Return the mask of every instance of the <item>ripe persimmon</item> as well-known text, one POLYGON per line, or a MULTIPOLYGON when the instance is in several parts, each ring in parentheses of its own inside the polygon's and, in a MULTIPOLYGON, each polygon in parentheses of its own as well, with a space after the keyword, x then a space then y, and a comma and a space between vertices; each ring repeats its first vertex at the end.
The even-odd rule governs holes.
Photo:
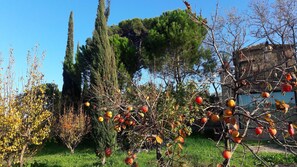
POLYGON ((222 154, 222 156, 226 159, 230 159, 232 155, 231 151, 227 150, 224 150, 222 154))
POLYGON ((227 106, 231 108, 234 108, 236 106, 236 102, 232 99, 231 99, 227 101, 227 106))

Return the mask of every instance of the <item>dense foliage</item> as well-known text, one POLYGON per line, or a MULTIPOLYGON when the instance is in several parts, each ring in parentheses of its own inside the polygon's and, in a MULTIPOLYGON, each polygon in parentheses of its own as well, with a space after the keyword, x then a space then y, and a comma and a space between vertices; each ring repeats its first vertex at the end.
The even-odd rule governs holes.
POLYGON ((114 53, 110 44, 108 33, 107 20, 108 14, 105 12, 109 10, 105 8, 105 0, 99 0, 96 19, 95 24, 95 30, 93 31, 93 35, 91 47, 92 61, 90 83, 89 97, 92 104, 92 108, 90 108, 92 123, 92 134, 95 144, 96 153, 101 160, 102 164, 106 163, 105 162, 105 158, 109 156, 106 152, 106 150, 110 150, 109 153, 116 145, 116 133, 113 129, 113 122, 109 121, 101 122, 97 120, 100 116, 109 119, 115 114, 116 110, 110 107, 118 100, 116 96, 118 89, 117 69, 115 57, 114 53))
POLYGON ((203 49, 202 42, 205 37, 207 32, 206 28, 193 22, 185 11, 179 10, 172 11, 163 13, 160 17, 154 18, 148 31, 148 35, 144 43, 146 52, 144 58, 145 66, 148 67, 151 72, 156 72, 166 78, 162 78, 167 84, 172 83, 179 85, 185 82, 189 77, 200 78, 202 73, 212 71, 216 64, 211 55, 210 51, 203 49))
POLYGON ((51 124, 52 113, 45 108, 45 87, 41 86, 42 84, 43 74, 39 71, 40 63, 37 56, 35 54, 31 59, 29 54, 28 59, 28 71, 27 78, 22 94, 17 94, 17 89, 13 87, 14 83, 13 74, 13 59, 11 56, 9 67, 8 65, 6 74, 0 79, 1 85, 0 89, 1 93, 0 104, 1 102, 0 115, 0 127, 1 131, 0 136, 0 161, 2 165, 9 166, 18 163, 23 166, 25 155, 29 155, 37 146, 42 144, 45 139, 49 137, 51 124))
POLYGON ((81 82, 80 77, 81 73, 78 67, 79 60, 77 58, 75 64, 74 61, 74 43, 73 38, 74 34, 73 16, 73 12, 71 12, 69 17, 68 28, 68 36, 66 49, 66 53, 64 58, 63 67, 63 81, 62 94, 63 100, 62 105, 65 106, 61 108, 67 107, 71 105, 75 105, 77 109, 77 107, 76 103, 80 101, 81 86, 81 82))

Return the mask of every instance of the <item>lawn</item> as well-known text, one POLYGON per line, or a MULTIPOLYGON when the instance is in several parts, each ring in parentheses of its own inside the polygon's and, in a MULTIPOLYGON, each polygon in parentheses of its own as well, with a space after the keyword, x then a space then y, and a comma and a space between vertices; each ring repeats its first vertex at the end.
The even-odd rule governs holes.
MULTIPOLYGON (((31 167, 85 167, 94 166, 98 159, 97 159, 91 146, 85 143, 80 145, 79 146, 74 154, 70 154, 69 150, 60 143, 55 143, 51 142, 46 144, 44 148, 32 158, 27 159, 27 166, 31 167)), ((184 166, 195 167, 214 166, 218 163, 221 163, 223 160, 220 149, 215 146, 215 142, 209 139, 198 136, 192 136, 187 138, 184 147, 183 154, 185 155, 184 162, 185 162, 184 166)), ((247 153, 244 153, 244 150, 241 145, 233 156, 231 163, 231 165, 240 166, 244 166, 248 167, 253 166, 261 166, 261 163, 255 158, 246 150, 247 153)), ((259 156, 269 162, 269 165, 278 164, 297 164, 297 157, 290 155, 271 153, 260 153, 259 156)), ((137 154, 137 161, 140 167, 150 167, 157 166, 156 164, 154 151, 145 151, 137 154)), ((127 166, 124 164, 124 160, 127 154, 122 151, 116 151, 107 161, 106 167, 116 167, 127 166)), ((181 166, 180 164, 176 164, 176 166, 181 166)))

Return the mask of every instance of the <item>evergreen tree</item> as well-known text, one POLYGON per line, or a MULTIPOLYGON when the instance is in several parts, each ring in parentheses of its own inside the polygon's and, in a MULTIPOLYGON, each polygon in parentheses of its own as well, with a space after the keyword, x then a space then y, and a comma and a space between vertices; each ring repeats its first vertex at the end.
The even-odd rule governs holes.
POLYGON ((118 89, 117 73, 117 69, 114 54, 109 41, 108 30, 107 23, 106 22, 108 15, 105 8, 105 0, 99 0, 99 3, 97 11, 97 15, 95 23, 95 29, 93 33, 92 43, 91 47, 92 53, 92 57, 91 80, 91 104, 93 104, 91 113, 92 117, 92 125, 93 127, 92 132, 95 143, 96 151, 97 155, 102 159, 102 164, 106 163, 105 162, 105 150, 110 150, 115 146, 116 142, 116 133, 114 129, 113 121, 109 119, 106 113, 111 112, 113 113, 117 110, 113 107, 116 100, 115 96, 118 89), (101 122, 97 121, 99 116, 106 117, 105 121, 101 122))
POLYGON ((106 21, 107 16, 105 10, 105 4, 104 0, 99 0, 99 4, 97 12, 97 17, 95 23, 95 30, 93 33, 92 43, 93 57, 93 75, 91 75, 91 84, 98 86, 102 85, 110 86, 108 85, 113 85, 117 88, 117 77, 116 66, 114 54, 109 42, 108 29, 106 21), (96 81, 101 78, 100 83, 96 81), (101 82, 102 80, 105 81, 109 81, 107 82, 101 82))
POLYGON ((173 83, 174 85, 179 86, 189 79, 203 79, 203 71, 206 73, 213 70, 215 66, 215 62, 212 58, 210 50, 204 49, 202 46, 202 42, 208 32, 204 27, 194 23, 186 12, 182 10, 176 10, 163 13, 160 17, 155 18, 151 20, 151 27, 148 32, 148 35, 144 41, 144 45, 146 52, 144 56, 144 67, 149 69, 151 72, 155 72, 161 76, 161 78, 168 78, 167 84, 173 83))
POLYGON ((84 101, 89 98, 88 91, 89 93, 90 87, 90 83, 91 73, 90 73, 92 66, 92 39, 87 37, 86 44, 81 46, 80 49, 79 56, 78 54, 79 67, 80 65, 81 78, 82 92, 81 99, 84 101))
POLYGON ((82 88, 82 71, 80 59, 81 55, 79 43, 77 45, 77 49, 75 57, 74 72, 73 78, 74 82, 74 97, 73 95, 75 102, 80 102, 81 98, 82 94, 81 96, 82 88))
MULTIPOLYGON (((143 42, 147 36, 149 28, 150 28, 148 23, 152 19, 144 19, 134 18, 136 19, 122 21, 116 26, 114 25, 110 27, 109 32, 112 36, 111 40, 112 46, 116 55, 118 66, 118 68, 123 68, 119 66, 119 65, 123 65, 123 66, 127 71, 131 78, 138 77, 136 76, 141 76, 140 70, 143 66, 142 55, 143 42)), ((119 82, 123 80, 119 78, 119 82)), ((121 82, 120 85, 121 87, 121 82)))
MULTIPOLYGON (((71 12, 69 17, 68 28, 68 37, 67 41, 66 52, 63 64, 63 78, 62 99, 62 109, 63 111, 66 106, 66 108, 73 104, 76 109, 78 103, 80 99, 81 85, 81 79, 80 74, 79 63, 78 59, 75 60, 77 60, 75 65, 73 61, 74 57, 74 44, 73 35, 74 31, 73 20, 73 12, 71 12)), ((77 55, 78 53, 79 55, 79 49, 78 51, 77 55)))
POLYGON ((136 56, 136 49, 133 44, 129 41, 129 39, 125 37, 121 37, 117 34, 110 36, 110 42, 114 52, 116 60, 118 75, 118 83, 120 90, 124 90, 130 82, 134 75, 139 69, 137 69, 136 65, 138 61, 138 59, 136 56))
POLYGON ((73 59, 74 51, 73 32, 73 12, 71 12, 69 17, 68 28, 68 36, 66 49, 66 53, 64 58, 63 67, 63 78, 62 97, 62 109, 67 106, 70 105, 71 101, 71 97, 73 97, 74 91, 73 82, 74 66, 73 59))

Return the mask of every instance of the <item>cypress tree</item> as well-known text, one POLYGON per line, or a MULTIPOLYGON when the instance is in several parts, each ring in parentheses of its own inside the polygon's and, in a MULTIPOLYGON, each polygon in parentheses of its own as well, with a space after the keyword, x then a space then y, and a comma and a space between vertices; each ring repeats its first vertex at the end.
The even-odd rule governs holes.
POLYGON ((74 76, 74 72, 75 74, 73 59, 74 51, 73 32, 74 31, 73 24, 73 14, 72 10, 69 17, 68 28, 68 36, 66 49, 66 53, 64 58, 63 67, 63 78, 62 97, 62 112, 64 109, 64 107, 69 107, 67 106, 72 105, 73 101, 72 97, 74 97, 74 80, 73 82, 74 76))
MULTIPOLYGON (((116 133, 114 130, 113 120, 108 120, 105 113, 110 110, 114 115, 116 110, 115 110, 113 102, 116 101, 115 96, 118 86, 116 66, 115 57, 109 41, 107 22, 108 12, 106 12, 105 4, 105 0, 99 0, 96 19, 95 24, 95 29, 93 33, 92 44, 92 56, 91 83, 91 103, 94 105, 91 112, 92 120, 93 131, 92 132, 95 143, 95 147, 97 155, 102 159, 102 164, 106 163, 105 162, 105 150, 114 148, 116 144, 116 133), (101 116, 106 118, 104 122, 99 122, 97 118, 101 116)), ((109 9, 109 6, 106 8, 109 9)))
POLYGON ((98 86, 102 85, 114 85, 114 87, 117 87, 117 78, 115 58, 114 54, 109 41, 108 30, 107 23, 106 22, 107 16, 105 12, 105 0, 99 0, 99 2, 95 24, 95 29, 93 33, 93 55, 94 53, 93 60, 93 71, 95 75, 94 74, 91 78, 91 83, 98 86), (96 82, 101 79, 108 82, 101 83, 96 82))
POLYGON ((87 38, 86 43, 86 44, 81 46, 79 49, 80 51, 78 57, 79 64, 81 75, 81 86, 82 84, 81 93, 81 98, 84 102, 89 99, 90 87, 91 69, 93 68, 92 65, 92 55, 93 57, 92 50, 92 38, 87 38))
POLYGON ((79 44, 78 42, 77 47, 75 58, 74 71, 75 69, 73 77, 74 79, 74 94, 73 98, 74 96, 74 101, 76 102, 80 102, 80 101, 82 97, 82 93, 81 95, 82 89, 82 66, 80 60, 81 62, 82 53, 81 55, 80 48, 79 44))

